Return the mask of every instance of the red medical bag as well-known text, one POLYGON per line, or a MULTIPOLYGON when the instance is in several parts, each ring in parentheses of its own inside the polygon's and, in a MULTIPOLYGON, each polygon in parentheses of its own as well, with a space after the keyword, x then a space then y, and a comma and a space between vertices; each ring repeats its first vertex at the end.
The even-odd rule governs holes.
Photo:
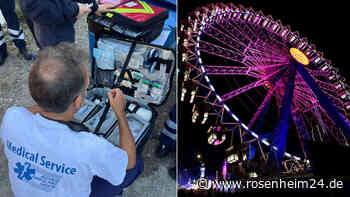
POLYGON ((107 13, 101 17, 94 16, 89 18, 101 26, 102 26, 104 31, 110 31, 110 33, 116 33, 128 37, 143 41, 150 42, 154 40, 162 31, 165 20, 168 18, 168 12, 166 9, 152 5, 147 2, 139 0, 103 0, 99 3, 111 4, 116 6, 112 12, 107 13))

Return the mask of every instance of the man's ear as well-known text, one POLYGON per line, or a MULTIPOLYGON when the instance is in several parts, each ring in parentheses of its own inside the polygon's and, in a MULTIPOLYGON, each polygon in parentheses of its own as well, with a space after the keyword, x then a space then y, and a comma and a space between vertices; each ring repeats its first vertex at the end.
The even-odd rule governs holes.
POLYGON ((81 95, 79 95, 73 102, 73 106, 75 110, 78 110, 82 105, 83 107, 84 101, 83 96, 81 95))

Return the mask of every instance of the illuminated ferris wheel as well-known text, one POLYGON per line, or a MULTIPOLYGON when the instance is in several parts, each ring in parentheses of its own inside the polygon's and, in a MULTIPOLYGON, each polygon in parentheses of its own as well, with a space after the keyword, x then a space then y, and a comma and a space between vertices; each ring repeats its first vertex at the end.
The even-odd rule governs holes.
MULTIPOLYGON (((218 3, 200 7, 188 15, 187 20, 182 22, 179 34, 180 38, 182 58, 181 69, 184 73, 181 92, 181 100, 193 104, 192 123, 207 124, 210 117, 216 118, 207 131, 209 144, 218 145, 222 144, 231 133, 237 133, 243 146, 248 150, 255 149, 255 154, 259 154, 266 160, 270 158, 281 162, 290 159, 297 161, 308 161, 308 152, 304 142, 308 140, 324 142, 329 138, 335 139, 337 143, 348 146, 348 138, 350 134, 350 95, 348 86, 336 67, 332 66, 330 61, 323 57, 323 53, 316 50, 315 46, 308 43, 307 38, 301 38, 298 32, 292 32, 290 27, 282 25, 281 21, 275 20, 270 16, 266 16, 261 12, 239 5, 218 3), (294 137, 299 144, 291 144, 294 137)), ((249 159, 252 155, 242 155, 232 154, 227 157, 227 162, 249 159)), ((234 147, 230 147, 227 151, 231 151, 234 147)))

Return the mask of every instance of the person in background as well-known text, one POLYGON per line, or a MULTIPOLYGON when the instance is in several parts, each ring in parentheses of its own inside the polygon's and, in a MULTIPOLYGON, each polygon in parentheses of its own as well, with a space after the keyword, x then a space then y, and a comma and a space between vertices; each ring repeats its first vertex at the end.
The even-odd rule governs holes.
MULTIPOLYGON (((33 54, 29 53, 26 46, 26 42, 24 39, 24 35, 23 31, 20 26, 19 22, 18 17, 15 11, 15 0, 1 0, 0 7, 0 9, 7 23, 8 28, 8 32, 13 42, 18 49, 20 53, 24 58, 26 60, 31 60, 34 58, 33 54)), ((7 46, 5 40, 5 35, 0 23, 0 66, 4 64, 7 57, 8 57, 7 46)))
MULTIPOLYGON (((164 123, 164 126, 161 132, 161 134, 159 138, 160 143, 156 151, 156 155, 158 158, 162 158, 166 156, 171 152, 176 151, 176 105, 174 105, 171 109, 168 120, 164 123)), ((176 166, 171 168, 170 168, 168 172, 171 177, 175 180, 176 178, 176 166)))
POLYGON ((75 42, 75 34, 74 25, 78 18, 90 13, 94 13, 100 15, 105 12, 111 11, 112 5, 98 5, 95 0, 47 0, 43 1, 35 0, 21 0, 20 3, 23 14, 26 19, 27 23, 31 30, 39 48, 44 48, 50 46, 54 46, 61 42, 75 42))

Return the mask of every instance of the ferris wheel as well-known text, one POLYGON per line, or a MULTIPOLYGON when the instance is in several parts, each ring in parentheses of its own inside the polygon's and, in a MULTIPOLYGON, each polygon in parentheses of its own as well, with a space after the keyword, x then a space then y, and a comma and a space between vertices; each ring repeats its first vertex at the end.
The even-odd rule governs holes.
MULTIPOLYGON (((350 96, 349 87, 335 66, 305 38, 301 37, 298 32, 292 32, 290 26, 282 25, 281 21, 275 20, 270 16, 266 16, 261 12, 239 5, 219 3, 200 7, 188 15, 187 20, 183 21, 179 32, 182 56, 181 69, 183 73, 183 79, 180 93, 181 101, 193 104, 192 113, 192 122, 198 124, 209 124, 208 119, 217 119, 207 130, 209 144, 220 145, 227 139, 230 132, 238 134, 242 144, 246 146, 249 150, 254 149, 265 159, 272 158, 280 162, 284 160, 308 161, 308 150, 304 143, 308 140, 324 142, 330 138, 335 139, 338 144, 348 146, 348 138, 350 134, 350 96), (299 144, 291 144, 292 137, 299 144), (299 148, 288 148, 291 146, 299 148)), ((226 161, 245 160, 248 156, 229 155, 226 161)), ((227 151, 233 150, 231 146, 227 151)))

